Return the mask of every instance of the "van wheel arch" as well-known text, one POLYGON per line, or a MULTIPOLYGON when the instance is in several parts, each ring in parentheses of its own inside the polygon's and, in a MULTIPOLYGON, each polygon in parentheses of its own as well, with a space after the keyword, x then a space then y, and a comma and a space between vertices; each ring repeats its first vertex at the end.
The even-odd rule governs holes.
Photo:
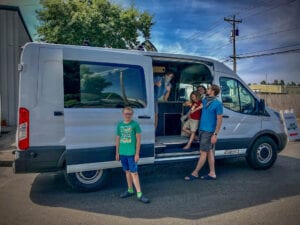
POLYGON ((66 150, 65 150, 60 157, 57 163, 57 168, 60 169, 65 169, 66 167, 66 150))

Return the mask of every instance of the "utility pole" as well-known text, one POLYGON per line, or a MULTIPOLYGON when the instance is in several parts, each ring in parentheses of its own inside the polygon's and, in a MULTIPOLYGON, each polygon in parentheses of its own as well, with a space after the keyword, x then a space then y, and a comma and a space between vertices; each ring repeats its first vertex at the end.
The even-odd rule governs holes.
POLYGON ((225 16, 224 21, 231 23, 229 24, 232 24, 233 28, 231 34, 232 39, 233 43, 233 56, 230 57, 233 58, 233 70, 236 74, 236 42, 235 44, 236 40, 236 36, 239 36, 239 32, 236 28, 236 24, 238 23, 242 23, 242 20, 237 20, 235 19, 235 15, 233 15, 233 18, 226 18, 225 16))

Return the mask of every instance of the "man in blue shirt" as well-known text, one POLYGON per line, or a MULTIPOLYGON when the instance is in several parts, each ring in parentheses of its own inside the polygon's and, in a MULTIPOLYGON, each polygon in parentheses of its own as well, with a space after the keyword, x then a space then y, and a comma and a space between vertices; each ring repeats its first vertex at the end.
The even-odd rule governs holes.
POLYGON ((158 99, 162 97, 164 101, 167 101, 169 97, 171 90, 172 84, 171 86, 171 81, 174 76, 173 72, 169 71, 167 71, 164 77, 160 77, 158 76, 154 77, 154 93, 155 111, 155 128, 157 128, 158 120, 158 99))
POLYGON ((214 146, 217 141, 217 135, 220 130, 222 122, 223 107, 222 104, 216 97, 220 92, 219 86, 213 84, 208 88, 207 92, 208 96, 204 98, 202 102, 203 106, 199 129, 200 152, 200 156, 196 167, 190 175, 184 178, 188 181, 200 178, 198 174, 206 161, 207 158, 208 160, 210 172, 206 175, 201 177, 201 179, 206 180, 215 180, 216 178, 215 165, 214 146))

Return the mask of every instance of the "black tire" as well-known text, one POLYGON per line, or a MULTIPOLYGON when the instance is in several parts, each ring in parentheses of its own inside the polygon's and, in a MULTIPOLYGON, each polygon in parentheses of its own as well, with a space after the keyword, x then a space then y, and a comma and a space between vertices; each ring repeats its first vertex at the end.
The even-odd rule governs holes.
POLYGON ((258 138, 248 151, 246 158, 247 161, 250 166, 251 167, 258 170, 264 170, 268 169, 273 166, 277 158, 277 146, 275 142, 272 138, 266 136, 258 138))
POLYGON ((81 172, 73 173, 67 173, 66 170, 64 172, 65 178, 67 182, 71 188, 77 191, 84 192, 90 192, 99 190, 105 186, 107 182, 109 175, 109 170, 97 170, 81 172))

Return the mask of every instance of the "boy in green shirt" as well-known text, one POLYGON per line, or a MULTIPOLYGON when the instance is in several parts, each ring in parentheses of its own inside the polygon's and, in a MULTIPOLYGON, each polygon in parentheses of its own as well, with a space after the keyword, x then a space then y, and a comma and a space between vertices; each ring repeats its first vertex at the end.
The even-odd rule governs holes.
POLYGON ((128 188, 125 192, 120 195, 121 198, 125 198, 134 195, 133 183, 137 192, 137 196, 138 200, 144 203, 150 203, 149 199, 142 195, 137 169, 138 171, 138 167, 137 163, 139 159, 140 148, 141 138, 141 130, 139 125, 136 121, 132 120, 133 110, 131 107, 125 107, 122 111, 124 121, 120 122, 117 127, 116 138, 116 160, 121 162, 124 171, 126 175, 126 177, 128 188))

